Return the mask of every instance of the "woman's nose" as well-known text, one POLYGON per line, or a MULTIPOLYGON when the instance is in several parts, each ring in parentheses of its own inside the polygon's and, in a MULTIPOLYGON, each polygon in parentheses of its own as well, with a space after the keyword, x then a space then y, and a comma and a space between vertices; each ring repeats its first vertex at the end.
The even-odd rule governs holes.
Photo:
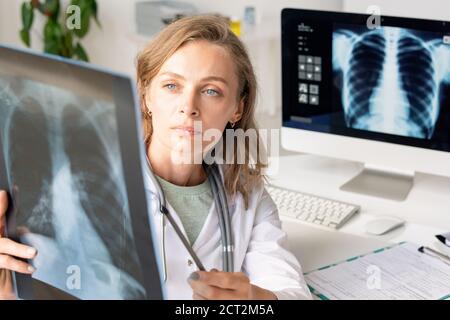
POLYGON ((199 115, 199 111, 197 105, 196 97, 194 93, 187 94, 180 109, 180 112, 186 114, 184 115, 195 117, 199 115))
POLYGON ((197 116, 199 115, 199 111, 193 107, 189 106, 185 106, 187 107, 182 108, 181 112, 187 115, 196 117, 197 116))

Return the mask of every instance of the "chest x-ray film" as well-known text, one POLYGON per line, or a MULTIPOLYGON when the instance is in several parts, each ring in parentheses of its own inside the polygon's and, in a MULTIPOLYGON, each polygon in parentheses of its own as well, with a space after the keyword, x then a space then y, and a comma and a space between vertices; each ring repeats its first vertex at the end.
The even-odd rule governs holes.
POLYGON ((29 262, 37 269, 32 277, 15 273, 15 284, 19 298, 50 299, 65 298, 88 299, 162 299, 162 289, 147 208, 142 171, 143 150, 141 143, 139 112, 135 101, 132 81, 126 77, 96 70, 81 64, 0 47, 0 188, 8 190, 11 196, 7 225, 8 237, 38 249, 37 257, 29 262))

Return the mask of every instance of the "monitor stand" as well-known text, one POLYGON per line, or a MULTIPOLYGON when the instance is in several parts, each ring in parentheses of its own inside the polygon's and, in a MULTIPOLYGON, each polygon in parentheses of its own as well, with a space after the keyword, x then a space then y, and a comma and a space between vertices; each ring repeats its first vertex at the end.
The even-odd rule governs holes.
POLYGON ((353 178, 340 187, 341 190, 388 199, 398 201, 405 201, 414 183, 414 172, 404 172, 392 171, 372 166, 366 164, 361 172, 353 178))

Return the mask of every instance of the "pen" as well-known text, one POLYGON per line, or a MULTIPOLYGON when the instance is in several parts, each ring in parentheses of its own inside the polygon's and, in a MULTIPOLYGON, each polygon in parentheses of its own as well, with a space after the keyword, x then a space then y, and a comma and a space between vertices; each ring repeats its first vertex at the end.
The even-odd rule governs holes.
POLYGON ((439 252, 428 247, 424 246, 423 246, 418 249, 421 253, 427 254, 431 256, 436 257, 440 259, 445 263, 449 265, 450 265, 450 257, 439 252))
POLYGON ((436 235, 436 238, 444 244, 449 247, 450 247, 450 233, 448 233, 444 234, 436 235))

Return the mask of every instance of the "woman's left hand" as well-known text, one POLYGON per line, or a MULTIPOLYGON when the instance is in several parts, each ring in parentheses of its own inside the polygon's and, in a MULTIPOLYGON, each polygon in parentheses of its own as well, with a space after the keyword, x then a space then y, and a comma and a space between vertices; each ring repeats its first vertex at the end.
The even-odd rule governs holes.
POLYGON ((272 292, 251 284, 248 277, 242 272, 233 273, 227 272, 221 272, 214 269, 209 272, 203 271, 199 271, 192 273, 188 280, 189 284, 193 290, 193 298, 196 300, 248 300, 276 300, 277 298, 272 292))

